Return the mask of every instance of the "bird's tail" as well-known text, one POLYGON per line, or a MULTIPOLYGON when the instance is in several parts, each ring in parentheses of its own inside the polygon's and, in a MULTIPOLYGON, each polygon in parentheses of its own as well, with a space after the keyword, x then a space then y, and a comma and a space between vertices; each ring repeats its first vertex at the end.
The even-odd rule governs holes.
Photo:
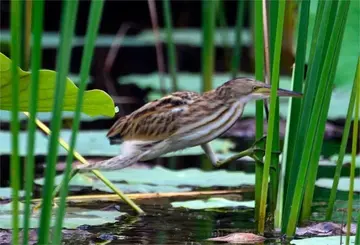
POLYGON ((83 164, 75 166, 75 169, 82 171, 99 170, 115 170, 122 169, 138 161, 138 157, 131 157, 120 155, 103 161, 94 162, 90 162, 89 164, 83 164))

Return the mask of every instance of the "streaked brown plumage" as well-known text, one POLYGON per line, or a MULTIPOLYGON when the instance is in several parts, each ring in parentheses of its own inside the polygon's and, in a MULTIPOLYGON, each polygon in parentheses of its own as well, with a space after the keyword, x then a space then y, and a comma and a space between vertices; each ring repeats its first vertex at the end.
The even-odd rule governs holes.
MULTIPOLYGON (((173 93, 160 99, 148 103, 143 106, 129 115, 119 118, 110 129, 107 135, 109 138, 119 134, 123 141, 121 155, 108 160, 77 167, 80 169, 119 169, 130 165, 138 161, 144 161, 153 159, 169 152, 180 150, 189 147, 200 145, 211 160, 215 166, 218 161, 208 142, 218 137, 231 127, 241 115, 247 102, 258 99, 263 99, 269 97, 270 93, 270 86, 264 83, 248 78, 239 78, 229 81, 217 88, 201 95, 197 93, 186 91, 173 93)), ((293 96, 298 97, 300 94, 285 90, 279 89, 278 96, 293 96)))

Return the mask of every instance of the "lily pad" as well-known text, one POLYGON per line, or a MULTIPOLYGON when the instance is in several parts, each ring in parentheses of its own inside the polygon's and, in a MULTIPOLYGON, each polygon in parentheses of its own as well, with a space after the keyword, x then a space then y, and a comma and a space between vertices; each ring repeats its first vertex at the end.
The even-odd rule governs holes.
MULTIPOLYGON (((7 199, 11 198, 12 193, 12 189, 8 187, 3 187, 5 188, 0 188, 0 200, 3 199, 7 199)), ((25 191, 19 191, 19 196, 21 197, 25 195, 25 191)))
MULTIPOLYGON (((341 244, 341 241, 344 241, 345 237, 343 236, 329 236, 327 237, 315 237, 296 240, 292 240, 290 244, 299 245, 320 244, 325 245, 337 245, 341 244)), ((355 244, 355 236, 350 236, 350 244, 355 244)))
MULTIPOLYGON (((203 44, 202 37, 202 32, 200 28, 175 28, 173 31, 172 36, 174 43, 179 45, 200 46, 203 44)), ((132 47, 155 46, 156 40, 153 30, 149 29, 145 29, 137 35, 125 36, 121 42, 121 46, 126 47, 132 47)), ((231 45, 231 48, 235 43, 235 28, 216 28, 214 36, 214 42, 216 46, 231 45), (223 40, 225 34, 227 38, 225 44, 223 40)), ((42 40, 42 48, 55 48, 59 46, 60 40, 60 36, 58 32, 44 32, 42 40)), ((96 40, 96 47, 109 47, 115 39, 116 35, 99 35, 96 40)), ((249 30, 242 30, 242 45, 251 45, 251 38, 249 30)), ((85 42, 85 36, 75 36, 72 40, 72 46, 83 46, 85 42)), ((10 41, 10 32, 2 29, 0 39, 2 41, 10 41)), ((166 42, 166 29, 159 29, 159 37, 162 42, 166 42)))
POLYGON ((179 207, 198 210, 201 209, 222 208, 238 207, 241 206, 250 208, 254 208, 255 206, 255 201, 236 201, 228 200, 224 198, 214 197, 215 198, 210 198, 206 200, 197 200, 183 201, 173 202, 171 203, 172 207, 179 208, 179 207))
MULTIPOLYGON (((344 164, 347 163, 351 163, 352 159, 352 158, 351 154, 346 154, 345 153, 343 162, 344 164)), ((355 163, 357 167, 360 167, 360 155, 357 155, 355 159, 355 163)), ((330 160, 336 162, 338 158, 338 155, 334 155, 330 157, 330 160)))
MULTIPOLYGON (((101 90, 93 90, 85 91, 82 112, 90 116, 94 116, 101 115, 111 117, 115 116, 115 107, 114 102, 108 94, 101 90)), ((39 112, 50 112, 53 108, 53 100, 55 91, 56 79, 56 72, 49 70, 40 70, 39 75, 39 83, 38 100, 37 98, 39 112)), ((0 97, 0 109, 5 110, 11 110, 12 87, 11 60, 0 52, 0 84, 1 88, 0 97)), ((24 112, 28 111, 30 101, 29 94, 31 79, 31 73, 23 71, 22 69, 18 68, 20 80, 19 109, 24 112)), ((66 89, 64 97, 63 111, 75 111, 78 89, 74 83, 68 77, 66 80, 66 89)))
POLYGON ((222 170, 205 171, 195 168, 191 168, 180 170, 171 170, 160 166, 156 166, 151 169, 143 169, 127 168, 115 171, 103 171, 102 173, 108 180, 116 182, 124 181, 130 184, 149 184, 156 185, 179 186, 185 186, 208 187, 216 186, 229 187, 235 187, 243 185, 254 185, 255 181, 255 174, 248 174, 243 172, 222 170))
MULTIPOLYGON (((81 225, 98 225, 115 222, 117 217, 127 214, 116 211, 111 211, 95 210, 75 208, 68 208, 64 219, 63 228, 73 229, 81 225)), ((11 203, 6 204, 0 204, 0 228, 5 229, 12 229, 12 212, 11 203)), ((39 218, 40 212, 32 215, 30 219, 30 228, 39 228, 39 218)), ((23 214, 19 214, 20 228, 22 228, 23 222, 23 214)), ((56 214, 53 215, 51 222, 52 227, 55 224, 56 214)), ((20 203, 19 208, 21 213, 24 208, 24 204, 20 203)))
MULTIPOLYGON (((115 186, 120 189, 125 193, 148 193, 171 192, 181 192, 190 191, 192 188, 184 187, 180 187, 164 185, 137 184, 114 183, 115 186)), ((91 190, 96 190, 105 192, 112 193, 113 191, 101 181, 93 176, 82 174, 76 174, 72 179, 69 184, 70 191, 80 191, 87 188, 91 188, 91 190)), ((63 178, 63 175, 59 175, 55 177, 55 184, 56 186, 60 184, 63 178)), ((44 178, 40 178, 33 181, 39 185, 44 185, 44 178)))
MULTIPOLYGON (((317 180, 315 184, 320 187, 331 189, 332 188, 333 180, 334 179, 326 178, 321 178, 317 180)), ((351 178, 345 177, 340 177, 338 186, 338 190, 345 191, 349 191, 350 179, 351 178)), ((358 177, 354 179, 354 191, 356 192, 360 192, 360 177, 358 177)))

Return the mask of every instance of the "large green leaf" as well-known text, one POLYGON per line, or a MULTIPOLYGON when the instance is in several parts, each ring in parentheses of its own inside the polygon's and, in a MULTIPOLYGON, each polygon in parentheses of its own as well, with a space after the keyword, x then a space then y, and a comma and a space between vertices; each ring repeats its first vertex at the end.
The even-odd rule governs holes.
MULTIPOLYGON (((100 115, 113 117, 115 113, 115 108, 113 100, 108 94, 101 90, 94 90, 85 91, 82 112, 90 116, 96 116, 100 115)), ((52 111, 53 105, 53 99, 55 91, 56 73, 55 71, 47 70, 40 70, 39 87, 38 108, 38 112, 48 112, 52 111)), ((11 81, 12 81, 10 68, 11 66, 11 60, 0 52, 0 110, 11 110, 11 98, 12 90, 11 81)), ((22 69, 18 68, 20 79, 20 110, 25 112, 28 110, 30 101, 29 93, 31 78, 31 73, 23 71, 22 69)), ((67 82, 64 100, 63 111, 75 111, 78 89, 75 84, 67 77, 66 83, 67 82)))

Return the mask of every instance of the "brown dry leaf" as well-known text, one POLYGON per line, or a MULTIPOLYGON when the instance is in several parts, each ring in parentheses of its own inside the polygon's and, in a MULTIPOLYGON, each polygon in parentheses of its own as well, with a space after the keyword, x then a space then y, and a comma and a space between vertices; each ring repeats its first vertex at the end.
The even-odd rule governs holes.
POLYGON ((252 233, 232 233, 225 236, 212 238, 206 239, 209 241, 216 241, 234 243, 254 243, 261 242, 265 240, 265 237, 260 236, 252 233))

